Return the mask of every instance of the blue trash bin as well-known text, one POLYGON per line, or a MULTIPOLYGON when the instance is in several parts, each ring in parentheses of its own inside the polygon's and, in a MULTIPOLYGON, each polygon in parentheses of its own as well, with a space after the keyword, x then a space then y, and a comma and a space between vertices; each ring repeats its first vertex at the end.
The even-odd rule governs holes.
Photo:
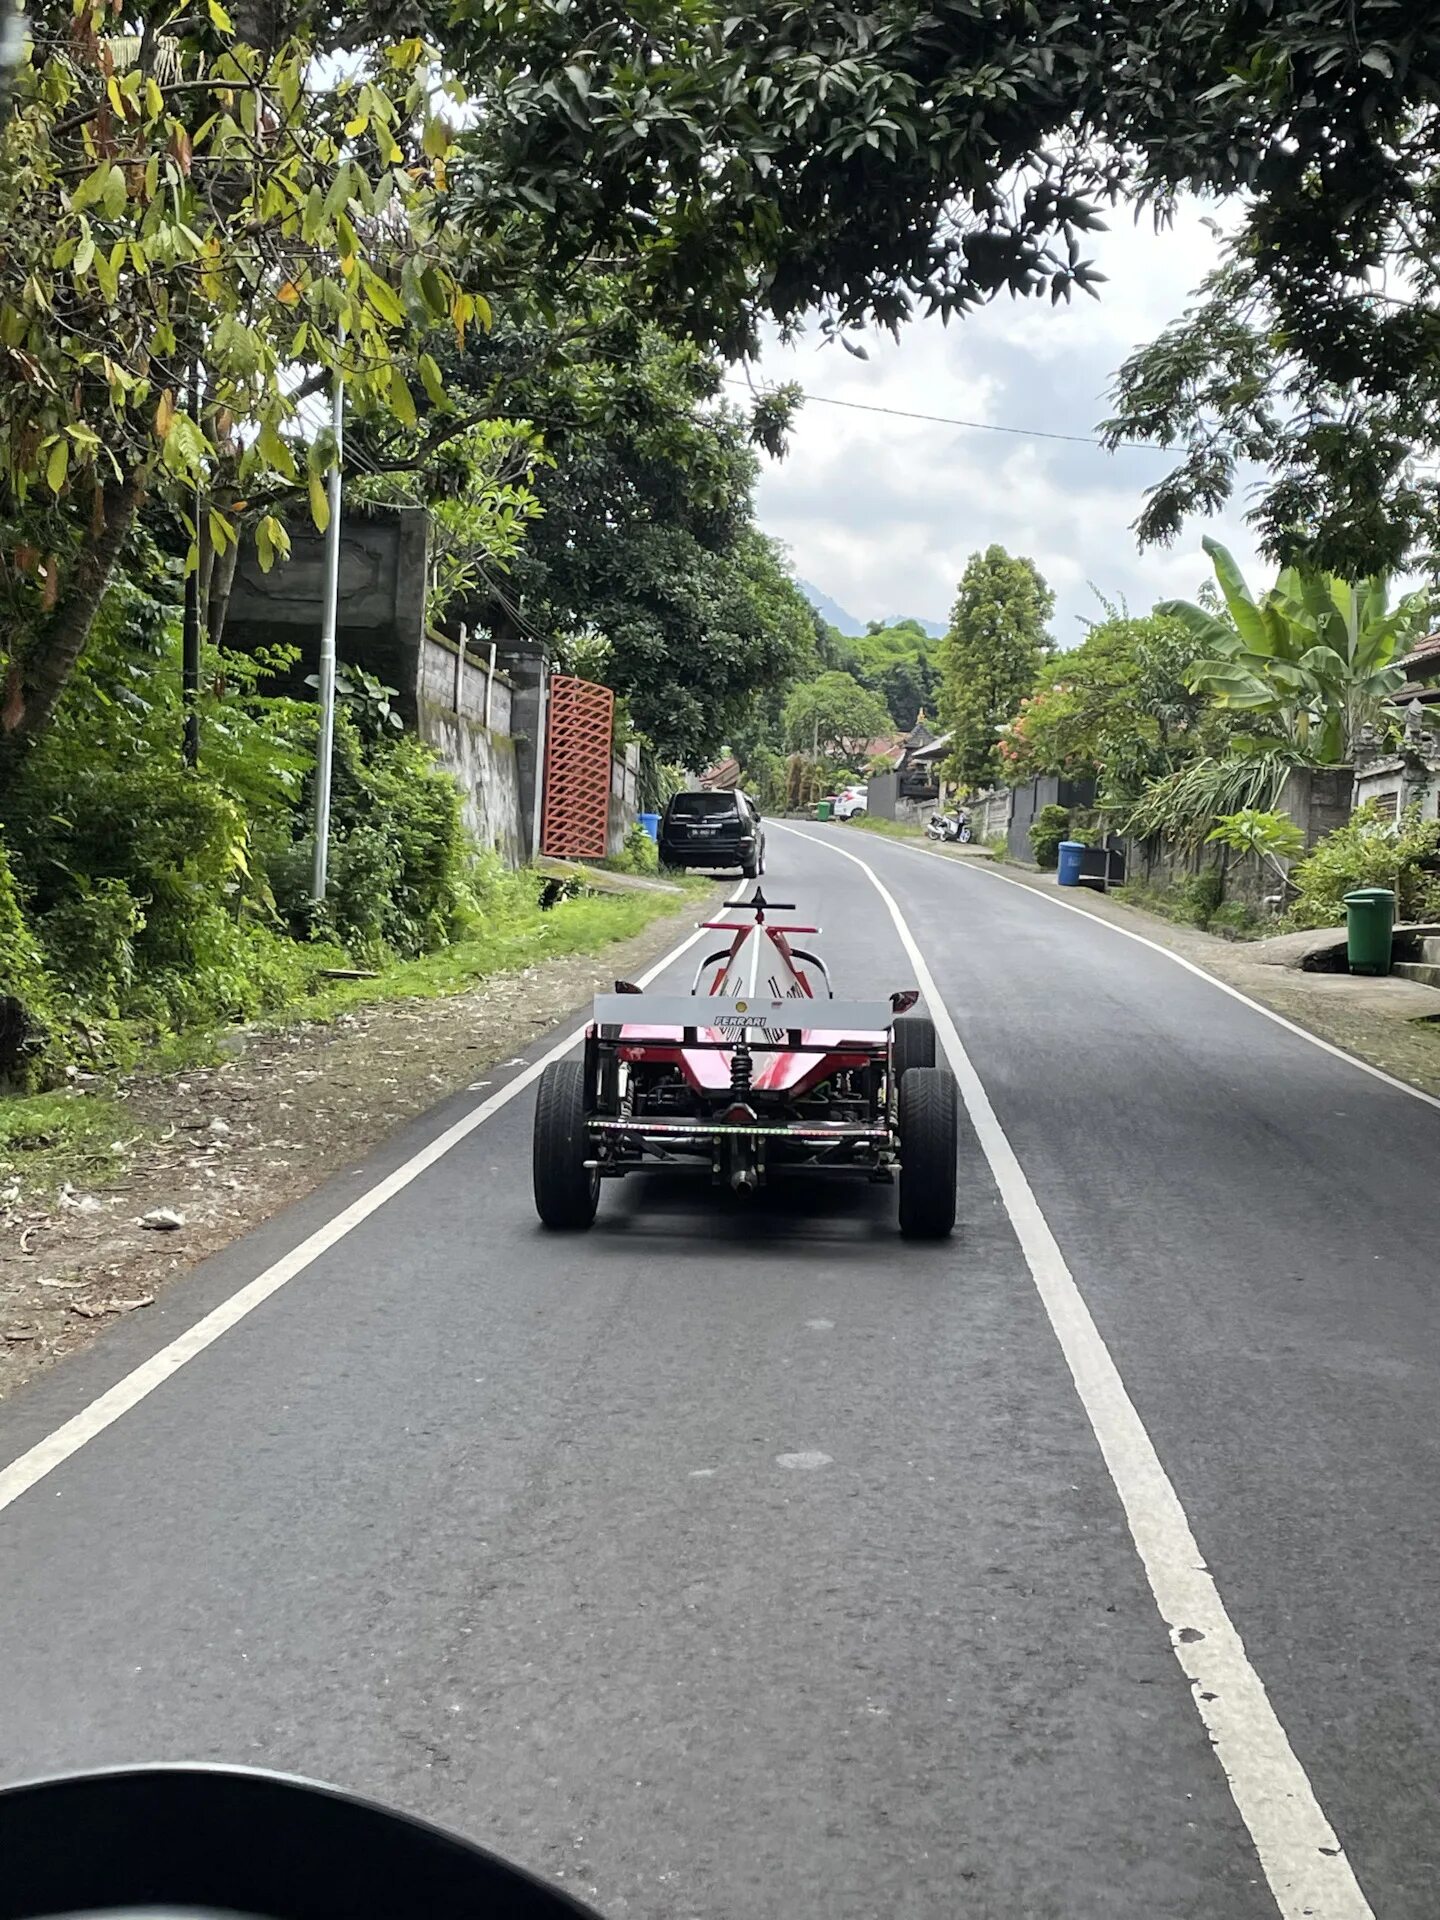
POLYGON ((658 836, 660 821, 660 814, 643 812, 638 815, 639 823, 652 840, 658 842, 658 836))
POLYGON ((1080 883, 1082 859, 1086 849, 1083 843, 1064 841, 1058 844, 1057 883, 1063 887, 1077 887, 1080 883))

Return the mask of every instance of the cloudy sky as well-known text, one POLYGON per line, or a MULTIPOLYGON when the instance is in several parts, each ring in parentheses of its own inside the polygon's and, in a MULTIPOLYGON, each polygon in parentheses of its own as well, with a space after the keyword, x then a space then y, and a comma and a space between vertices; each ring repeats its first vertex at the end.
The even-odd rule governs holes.
MULTIPOLYGON (((862 620, 908 614, 944 621, 969 553, 994 541, 1033 558, 1057 595, 1054 637, 1065 647, 1082 637, 1080 618, 1098 610, 1089 583, 1138 612, 1165 595, 1191 595, 1209 570, 1198 543, 1208 524, 1250 571, 1254 549, 1237 512, 1215 523, 1193 523, 1176 548, 1139 554, 1131 528, 1145 487, 1168 469, 1165 455, 974 431, 813 404, 803 409, 786 459, 767 463, 759 491, 760 523, 787 546, 796 572, 862 620)), ((1160 235, 1118 209, 1108 233, 1096 236, 1092 256, 1109 278, 1099 303, 1079 294, 1069 307, 1004 299, 961 323, 915 322, 896 343, 883 333, 866 336, 867 362, 814 339, 766 351, 759 371, 764 380, 796 380, 812 395, 1053 432, 1089 435, 1108 410, 1105 395, 1111 376, 1128 352, 1176 317, 1215 258, 1215 241, 1194 212, 1160 235)))

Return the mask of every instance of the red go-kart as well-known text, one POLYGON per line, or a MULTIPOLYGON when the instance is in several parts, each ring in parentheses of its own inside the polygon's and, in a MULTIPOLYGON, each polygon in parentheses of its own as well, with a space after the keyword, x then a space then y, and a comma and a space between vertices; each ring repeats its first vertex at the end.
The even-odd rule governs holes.
POLYGON ((753 1190, 787 1167, 898 1184, 898 1227, 906 1238, 939 1239, 951 1234, 956 1214, 958 1100, 954 1076, 936 1061, 935 1029, 928 1018, 908 1013, 920 996, 910 989, 877 1001, 836 1001, 823 960, 789 936, 818 934, 819 928, 771 922, 766 915, 795 909, 765 900, 758 888, 753 898, 727 910, 753 916, 748 923, 705 922, 728 939, 701 960, 690 994, 649 994, 624 982, 596 999, 581 1059, 550 1063, 539 1082, 533 1145, 534 1196, 540 1219, 551 1230, 585 1230, 595 1218, 601 1181, 643 1167, 687 1165, 737 1193, 753 1190))

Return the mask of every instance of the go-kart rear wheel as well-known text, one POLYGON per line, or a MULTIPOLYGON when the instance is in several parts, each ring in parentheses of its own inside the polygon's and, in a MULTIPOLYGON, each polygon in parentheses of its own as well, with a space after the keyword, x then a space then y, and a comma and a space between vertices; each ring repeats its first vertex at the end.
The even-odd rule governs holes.
POLYGON ((900 1081, 898 1120, 900 1164, 898 1215, 901 1236, 912 1239, 943 1239, 953 1231, 956 1215, 957 1189, 958 1095, 955 1078, 946 1067, 912 1067, 900 1081))
POLYGON ((539 1082, 533 1137, 533 1187, 536 1209, 543 1224, 552 1230, 575 1231, 591 1227, 597 1210, 600 1183, 598 1170, 584 1166, 590 1152, 586 1131, 585 1068, 581 1061, 563 1060, 546 1066, 539 1082))
POLYGON ((900 1084, 906 1072, 914 1068, 933 1068, 936 1063, 936 1033, 934 1025, 928 1016, 915 1014, 900 1017, 893 1023, 891 1043, 892 1067, 896 1087, 900 1084))

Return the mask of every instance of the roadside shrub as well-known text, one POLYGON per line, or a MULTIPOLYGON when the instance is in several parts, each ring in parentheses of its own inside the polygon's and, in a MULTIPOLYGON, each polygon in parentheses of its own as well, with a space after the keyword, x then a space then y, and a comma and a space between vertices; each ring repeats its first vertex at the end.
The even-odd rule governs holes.
POLYGON ((459 789, 423 743, 409 736, 383 737, 364 748, 349 716, 337 715, 334 786, 334 844, 331 851, 327 920, 339 938, 375 959, 386 949, 408 958, 435 949, 451 939, 463 900, 463 882, 473 851, 464 829, 459 789))
POLYGON ((1054 871, 1058 864, 1058 847, 1061 842, 1070 837, 1070 810, 1062 806, 1052 804, 1040 809, 1029 829, 1029 840, 1038 867, 1043 871, 1054 871))
POLYGON ((56 1019, 51 982, 47 974, 42 953, 29 928, 5 844, 0 839, 0 1090, 26 1091, 43 1083, 55 1035, 56 1019))
POLYGON ((1370 886, 1391 888, 1397 893, 1397 917, 1402 920, 1440 919, 1440 879, 1434 870, 1440 842, 1440 822, 1421 820, 1418 808, 1410 808, 1398 821, 1382 818, 1372 804, 1358 809, 1347 823, 1319 841, 1308 856, 1290 871, 1298 895, 1288 918, 1296 928, 1318 928, 1345 922, 1344 894, 1356 888, 1370 886))
MULTIPOLYGON (((1237 900, 1224 903, 1210 916, 1207 930, 1231 938, 1248 939, 1266 929, 1267 922, 1260 912, 1248 902, 1237 900)), ((1273 930, 1274 920, 1267 923, 1273 930)))
POLYGON ((1224 877, 1219 868, 1210 867, 1188 877, 1181 887, 1181 899, 1187 915, 1197 927, 1205 928, 1221 906, 1224 892, 1224 877))
POLYGON ((119 1018, 127 992, 134 983, 136 967, 136 938, 145 925, 144 912, 123 881, 111 878, 92 881, 81 880, 74 895, 59 902, 38 920, 38 935, 52 974, 61 981, 86 1012, 109 1018, 119 1018))
POLYGON ((620 853, 606 859, 602 864, 611 870, 638 875, 657 875, 660 867, 658 847, 637 820, 627 829, 620 853))

